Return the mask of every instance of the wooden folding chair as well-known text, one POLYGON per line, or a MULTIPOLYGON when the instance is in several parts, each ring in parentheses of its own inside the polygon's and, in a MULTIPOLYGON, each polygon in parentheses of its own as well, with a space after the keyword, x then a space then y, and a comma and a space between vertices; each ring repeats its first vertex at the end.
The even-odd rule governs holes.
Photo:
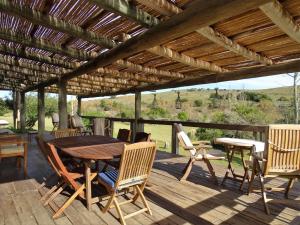
POLYGON ((151 133, 140 132, 136 132, 133 142, 135 143, 140 142, 146 142, 151 141, 151 133))
POLYGON ((119 129, 117 137, 117 139, 125 142, 130 142, 131 140, 131 130, 125 129, 119 129))
POLYGON ((57 128, 58 130, 59 124, 59 117, 58 113, 53 113, 51 116, 53 127, 52 132, 54 132, 57 128))
MULTIPOLYGON (((268 199, 266 195, 266 191, 281 191, 285 190, 285 197, 288 198, 288 194, 296 178, 299 179, 300 177, 300 125, 269 125, 268 138, 266 144, 265 153, 263 157, 253 154, 253 166, 250 184, 249 185, 248 192, 251 193, 254 180, 256 176, 259 178, 261 188, 262 198, 264 205, 266 213, 270 215, 270 211, 267 202, 273 199, 268 199), (264 184, 264 179, 270 177, 270 178, 277 177, 281 177, 286 178, 289 180, 286 188, 278 188, 266 187, 264 184)), ((282 200, 281 203, 282 203, 287 202, 282 200)), ((276 200, 279 202, 280 200, 276 200)))
POLYGON ((151 211, 145 197, 143 193, 147 180, 150 174, 154 159, 156 151, 156 147, 155 143, 151 142, 141 142, 129 145, 124 145, 124 150, 121 158, 120 169, 103 172, 98 174, 98 182, 104 186, 107 190, 110 195, 108 201, 102 210, 103 212, 107 212, 111 208, 115 207, 119 216, 120 221, 122 225, 126 225, 125 220, 135 215, 139 214, 143 212, 147 212, 152 215, 151 211), (134 203, 140 197, 144 206, 144 207, 130 214, 125 215, 124 216, 120 206, 129 203, 134 203), (129 188, 133 188, 135 190, 135 194, 131 197, 127 196, 129 200, 121 202, 118 201, 118 193, 124 190, 129 188))
MULTIPOLYGON (((46 200, 44 202, 44 206, 48 205, 51 202, 67 187, 71 188, 75 191, 73 195, 68 198, 64 204, 57 210, 53 216, 53 218, 55 218, 59 217, 68 206, 74 201, 77 196, 79 196, 84 199, 85 199, 84 192, 85 187, 86 189, 86 185, 84 184, 78 183, 79 179, 83 178, 83 173, 69 172, 61 160, 54 145, 50 144, 47 144, 47 148, 48 148, 47 152, 48 156, 52 162, 56 172, 58 173, 58 175, 61 179, 57 186, 54 188, 52 188, 46 197, 42 198, 42 200, 46 200), (48 197, 47 199, 45 198, 48 197)), ((92 173, 90 177, 90 180, 94 179, 97 175, 97 173, 92 173)))
POLYGON ((57 138, 61 138, 65 137, 78 136, 79 134, 77 130, 75 129, 59 129, 53 132, 56 139, 57 138))
POLYGON ((92 135, 92 131, 91 129, 87 129, 84 125, 81 117, 77 115, 73 115, 72 117, 71 115, 71 124, 72 128, 77 129, 78 133, 82 135, 92 135))
POLYGON ((225 159, 225 157, 217 156, 211 154, 207 154, 206 151, 212 148, 209 141, 200 141, 192 143, 189 138, 183 130, 183 128, 181 124, 174 124, 176 129, 178 140, 179 138, 179 143, 180 143, 184 150, 186 150, 190 152, 190 158, 184 170, 183 169, 183 174, 184 174, 180 180, 181 181, 182 181, 186 180, 190 173, 193 165, 196 161, 203 161, 205 162, 212 177, 217 185, 218 181, 213 168, 210 162, 210 160, 218 160, 225 159))

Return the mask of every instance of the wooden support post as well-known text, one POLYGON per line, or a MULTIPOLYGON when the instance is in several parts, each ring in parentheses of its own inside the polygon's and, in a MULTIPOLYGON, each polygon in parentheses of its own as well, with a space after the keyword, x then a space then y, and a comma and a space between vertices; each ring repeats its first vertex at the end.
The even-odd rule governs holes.
POLYGON ((16 91, 16 128, 19 129, 20 129, 21 125, 20 127, 20 116, 21 100, 21 96, 20 91, 16 91))
POLYGON ((26 111, 25 108, 26 110, 25 94, 23 91, 20 95, 20 128, 22 133, 25 133, 26 127, 26 114, 25 116, 26 111))
POLYGON ((81 113, 81 106, 82 100, 81 102, 82 98, 79 96, 77 96, 77 113, 80 117, 81 113))
POLYGON ((176 128, 174 124, 172 126, 172 142, 171 140, 172 144, 172 149, 171 149, 173 154, 179 154, 179 147, 177 135, 176 130, 176 128))
POLYGON ((138 121, 141 117, 141 92, 136 92, 135 95, 135 119, 133 133, 133 137, 135 137, 136 132, 142 132, 144 131, 144 127, 143 124, 139 123, 138 121))
POLYGON ((40 87, 39 89, 38 87, 38 133, 39 135, 43 135, 45 130, 45 91, 44 87, 40 87))
POLYGON ((59 111, 59 129, 64 129, 68 128, 68 121, 67 104, 67 91, 66 87, 67 85, 67 81, 63 80, 62 80, 58 83, 59 93, 59 97, 58 101, 59 107, 58 105, 59 111))
POLYGON ((114 121, 113 120, 109 120, 110 129, 111 137, 113 137, 114 133, 113 134, 114 130, 114 121))
POLYGON ((13 102, 13 126, 15 130, 17 127, 17 105, 16 96, 16 92, 15 88, 12 92, 13 102))

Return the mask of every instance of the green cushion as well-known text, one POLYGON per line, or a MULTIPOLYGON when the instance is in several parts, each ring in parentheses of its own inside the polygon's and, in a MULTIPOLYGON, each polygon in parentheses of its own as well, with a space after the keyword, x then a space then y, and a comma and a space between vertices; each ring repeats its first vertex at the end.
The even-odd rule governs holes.
POLYGON ((24 148, 23 145, 17 146, 19 145, 7 145, 5 146, 1 146, 0 149, 0 154, 7 154, 22 153, 24 152, 24 148))

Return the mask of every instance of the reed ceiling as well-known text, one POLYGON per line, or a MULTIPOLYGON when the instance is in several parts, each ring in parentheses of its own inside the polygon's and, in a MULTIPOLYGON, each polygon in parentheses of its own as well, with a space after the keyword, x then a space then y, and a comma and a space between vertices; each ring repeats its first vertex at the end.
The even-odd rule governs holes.
POLYGON ((202 26, 183 35, 177 35, 148 48, 146 45, 142 51, 125 51, 124 57, 115 58, 102 66, 94 66, 99 62, 117 48, 133 39, 138 41, 139 37, 150 31, 157 26, 163 24, 184 13, 197 2, 201 2, 206 5, 208 1, 198 0, 74 0, 0 0, 0 89, 14 89, 22 91, 29 91, 34 90, 41 85, 45 86, 48 92, 58 92, 56 84, 60 79, 68 79, 67 93, 83 96, 110 95, 116 93, 125 93, 137 90, 148 90, 186 85, 206 83, 255 77, 299 70, 297 63, 300 58, 300 0, 268 1, 257 7, 248 11, 243 11, 232 16, 214 23, 209 26, 202 26))

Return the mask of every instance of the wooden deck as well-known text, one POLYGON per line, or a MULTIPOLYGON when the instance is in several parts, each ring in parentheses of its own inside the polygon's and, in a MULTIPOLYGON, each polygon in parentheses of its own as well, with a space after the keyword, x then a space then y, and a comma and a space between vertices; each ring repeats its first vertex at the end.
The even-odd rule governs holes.
MULTIPOLYGON (((300 224, 300 216, 299 207, 297 211, 296 201, 290 201, 296 208, 292 208, 277 204, 270 203, 271 215, 266 215, 263 210, 263 206, 259 194, 252 194, 248 196, 238 191, 238 184, 228 181, 226 186, 215 186, 210 180, 205 168, 201 162, 196 165, 188 182, 179 182, 177 178, 180 176, 180 172, 187 161, 187 158, 175 156, 167 153, 158 152, 157 157, 150 181, 152 185, 145 192, 153 212, 153 217, 146 214, 142 214, 127 220, 127 225, 148 224, 176 224, 180 225, 187 224, 300 224)), ((97 205, 93 205, 92 211, 88 211, 85 207, 83 203, 77 200, 66 210, 64 215, 53 221, 51 208, 43 207, 39 200, 40 196, 36 188, 41 181, 43 177, 50 173, 49 168, 37 149, 35 144, 30 146, 29 155, 29 164, 28 173, 30 178, 24 180, 15 168, 15 160, 11 159, 3 160, 0 165, 0 225, 37 224, 53 225, 88 224, 93 224, 97 225, 106 224, 119 224, 115 217, 115 212, 103 214, 97 205)), ((219 180, 221 181, 226 167, 214 164, 219 180)), ((300 189, 298 182, 291 192, 291 198, 295 199, 300 189)), ((277 179, 272 181, 276 186, 280 186, 284 184, 282 180, 277 179)), ((56 199, 58 204, 63 202, 66 197, 63 194, 56 199)), ((128 213, 132 211, 135 206, 131 206, 125 208, 128 213)), ((276 193, 275 198, 283 198, 283 194, 276 193)))

